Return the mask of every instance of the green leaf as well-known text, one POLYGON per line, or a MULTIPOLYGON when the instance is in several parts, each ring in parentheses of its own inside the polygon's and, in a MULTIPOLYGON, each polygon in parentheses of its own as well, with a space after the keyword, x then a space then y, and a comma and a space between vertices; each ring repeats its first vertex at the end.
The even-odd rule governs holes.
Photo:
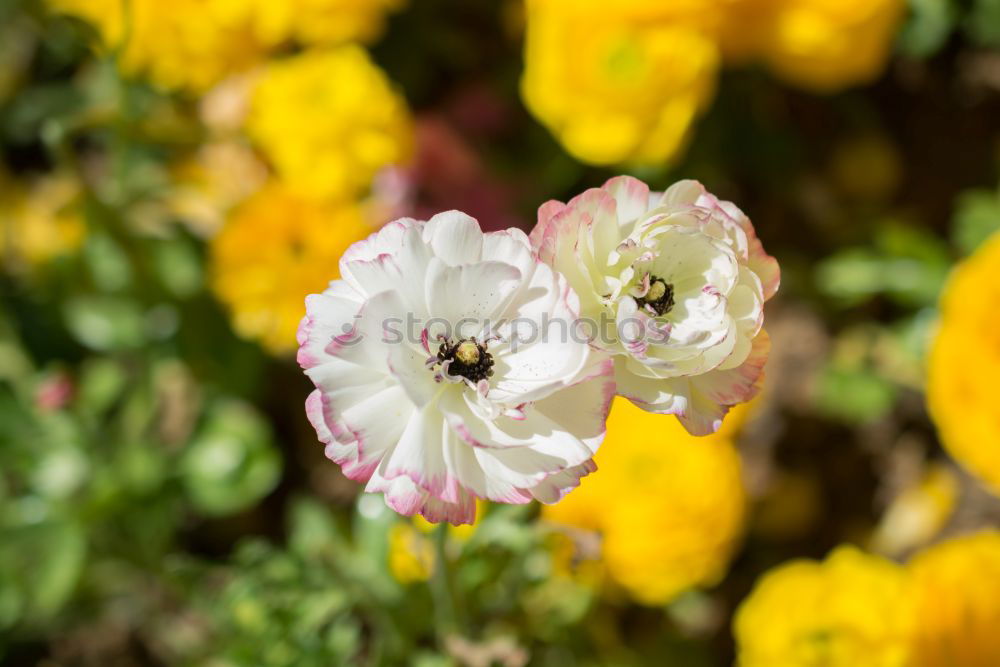
POLYGON ((978 45, 986 47, 1000 47, 1000 0, 976 0, 972 10, 966 20, 965 28, 971 40, 978 45))
POLYGON ((817 288, 827 295, 852 303, 862 301, 881 292, 884 288, 883 277, 883 261, 873 250, 863 248, 841 251, 819 264, 816 272, 817 288))
POLYGON ((79 525, 66 521, 53 521, 47 523, 10 528, 0 533, 0 588, 17 591, 0 593, 0 598, 7 598, 8 614, 13 610, 16 598, 20 598, 23 616, 21 620, 39 622, 45 621, 60 610, 74 591, 85 561, 87 547, 85 533, 79 525))
POLYGON ((980 190, 971 190, 961 194, 958 198, 952 220, 952 242, 965 254, 970 254, 984 241, 1000 229, 1000 196, 996 191, 980 190))
POLYGON ((122 298, 106 296, 83 296, 68 301, 63 308, 67 326, 76 340, 85 346, 98 351, 108 351, 118 349, 140 347, 144 341, 144 327, 145 323, 142 311, 135 302, 122 298))
POLYGON ((98 289, 105 292, 114 292, 122 290, 132 281, 132 271, 127 255, 118 243, 107 234, 99 233, 88 234, 84 249, 84 255, 89 270, 98 289))
POLYGON ((289 547, 291 551, 305 558, 310 558, 340 546, 342 541, 329 509, 317 500, 309 498, 303 498, 295 501, 292 506, 289 519, 290 526, 289 547))
POLYGON ((868 423, 874 421, 888 413, 892 408, 896 400, 897 390, 893 384, 864 369, 851 369, 829 366, 821 374, 818 381, 816 400, 818 410, 831 417, 850 423, 868 423))
POLYGON ((203 272, 198 254, 191 243, 182 239, 174 239, 157 244, 154 256, 156 268, 162 283, 171 293, 180 298, 185 298, 193 295, 202 288, 204 280, 203 272))
POLYGON ((189 498, 198 509, 210 515, 222 515, 236 512, 251 506, 271 491, 279 480, 281 469, 281 459, 271 440, 270 430, 267 424, 250 405, 236 401, 224 401, 213 408, 204 426, 185 452, 181 464, 183 479, 189 498))
POLYGON ((934 55, 943 47, 955 25, 956 17, 956 8, 951 0, 909 0, 910 10, 907 20, 899 34, 899 47, 901 52, 910 57, 924 59, 934 55))

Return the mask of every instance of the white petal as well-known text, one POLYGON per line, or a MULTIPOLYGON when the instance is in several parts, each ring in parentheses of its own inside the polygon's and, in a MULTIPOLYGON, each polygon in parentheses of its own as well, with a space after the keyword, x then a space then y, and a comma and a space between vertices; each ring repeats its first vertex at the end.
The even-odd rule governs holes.
POLYGON ((458 211, 448 211, 434 216, 426 224, 423 231, 423 237, 433 249, 434 255, 447 264, 454 265, 470 264, 478 261, 482 258, 483 234, 477 221, 473 218, 458 211))

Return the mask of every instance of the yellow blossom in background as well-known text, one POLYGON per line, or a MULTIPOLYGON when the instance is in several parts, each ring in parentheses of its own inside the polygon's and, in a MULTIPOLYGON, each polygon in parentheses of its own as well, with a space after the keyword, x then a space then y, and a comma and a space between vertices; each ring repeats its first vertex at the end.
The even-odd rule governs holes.
POLYGON ((257 30, 270 42, 277 43, 292 38, 304 44, 326 44, 353 41, 369 42, 380 35, 384 28, 386 14, 401 7, 405 0, 286 0, 279 2, 272 0, 249 0, 255 12, 257 30))
POLYGON ((360 207, 353 204, 321 205, 293 194, 281 185, 271 184, 236 208, 221 232, 211 243, 212 286, 218 297, 230 309, 235 330, 244 337, 258 340, 275 353, 291 352, 297 347, 296 330, 305 312, 304 295, 323 291, 330 280, 336 278, 339 258, 350 244, 367 236, 373 229, 366 221, 360 207))
POLYGON ((407 162, 413 149, 413 131, 406 103, 382 71, 359 46, 347 46, 333 49, 310 51, 270 63, 255 84, 245 130, 284 180, 299 193, 316 198, 352 197, 367 190, 376 174, 385 167, 407 162))
POLYGON ((903 17, 906 6, 905 0, 785 0, 774 4, 768 3, 774 13, 764 27, 761 57, 777 75, 797 85, 821 92, 834 91, 848 86, 872 81, 882 72, 891 50, 896 31, 903 17))
POLYGON ((357 40, 370 41, 381 33, 386 12, 399 7, 403 0, 293 0, 277 2, 270 0, 173 0, 169 3, 150 0, 48 0, 54 9, 77 16, 91 23, 97 28, 106 49, 111 50, 122 47, 122 66, 128 73, 146 75, 157 85, 167 89, 182 88, 202 92, 227 77, 244 71, 263 60, 280 45, 293 40, 308 44, 334 44, 357 40))
POLYGON ((996 306, 1000 301, 1000 234, 996 234, 956 268, 941 298, 939 330, 930 352, 927 386, 927 401, 942 443, 951 456, 986 483, 994 492, 1000 494, 1000 420, 1000 395, 996 383, 1000 373, 1000 311, 996 306))
POLYGON ((612 3, 589 0, 526 0, 525 67, 521 92, 528 109, 555 134, 567 151, 582 161, 597 164, 662 164, 681 150, 693 124, 711 100, 721 59, 737 65, 761 61, 784 79, 811 90, 826 92, 870 81, 883 70, 905 7, 905 0, 663 0, 624 0, 612 3))
POLYGON ((433 571, 435 554, 431 540, 412 523, 408 521, 398 521, 391 526, 389 534, 389 569, 395 579, 403 584, 429 580, 433 571))
POLYGON ((148 76, 154 84, 166 89, 181 88, 203 91, 228 75, 245 69, 261 59, 267 46, 258 39, 253 30, 249 4, 240 0, 173 0, 166 2, 155 0, 48 0, 53 9, 77 16, 91 23, 97 28, 106 49, 113 50, 122 47, 121 64, 126 72, 148 76))
POLYGON ((78 182, 71 177, 57 174, 42 178, 28 185, 0 182, 0 257, 5 268, 17 271, 41 264, 57 256, 71 252, 78 248, 83 240, 86 228, 79 205, 80 189, 78 182))
MULTIPOLYGON (((394 578, 403 584, 429 580, 436 562, 432 532, 443 528, 429 522, 420 515, 407 519, 402 519, 391 526, 389 534, 389 569, 394 578)), ((474 533, 488 505, 487 501, 477 498, 477 517, 475 523, 458 525, 446 525, 448 539, 460 543, 466 542, 474 533)))
POLYGON ((739 665, 747 667, 906 667, 909 636, 913 628, 912 598, 905 569, 881 557, 865 554, 851 546, 843 546, 831 553, 825 561, 796 560, 782 565, 764 575, 738 610, 734 623, 739 665))
POLYGON ((913 558, 909 565, 913 577, 917 600, 917 620, 911 667, 993 667, 1000 664, 1000 552, 1000 533, 991 530, 949 540, 928 548, 913 558))
POLYGON ((521 90, 529 110, 558 137, 568 151, 582 161, 597 164, 628 163, 653 164, 668 160, 682 147, 693 121, 713 96, 719 53, 710 32, 717 19, 717 2, 693 0, 666 3, 659 0, 628 0, 612 3, 589 0, 528 0, 526 7, 525 66, 521 90))
POLYGON ((666 603, 690 588, 711 585, 723 576, 742 531, 746 503, 739 457, 730 438, 746 408, 738 408, 729 415, 720 433, 700 438, 689 435, 677 421, 640 410, 624 399, 617 399, 608 422, 608 435, 596 457, 599 471, 583 479, 580 486, 557 504, 543 507, 543 516, 554 523, 600 534, 602 559, 608 576, 638 601, 652 605, 666 603))

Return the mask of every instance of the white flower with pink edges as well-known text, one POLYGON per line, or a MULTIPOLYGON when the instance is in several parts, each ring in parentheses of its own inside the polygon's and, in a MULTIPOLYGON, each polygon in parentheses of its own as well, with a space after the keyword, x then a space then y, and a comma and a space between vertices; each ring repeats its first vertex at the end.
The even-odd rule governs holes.
POLYGON ((750 400, 759 390, 770 345, 763 327, 765 302, 777 292, 780 276, 776 259, 766 254, 749 219, 732 203, 719 201, 696 181, 680 181, 661 194, 651 192, 643 182, 630 177, 617 177, 601 188, 588 190, 566 204, 552 201, 542 206, 531 239, 539 258, 566 276, 579 297, 582 317, 589 321, 611 320, 612 326, 593 341, 614 356, 617 392, 645 410, 676 415, 691 434, 702 435, 717 431, 730 406, 750 400))
POLYGON ((298 361, 317 388, 307 399, 307 413, 328 455, 348 477, 366 484, 365 491, 383 493, 388 506, 406 516, 421 514, 431 522, 470 523, 475 519, 476 497, 503 503, 555 502, 595 468, 592 458, 604 436, 605 422, 614 392, 614 365, 608 355, 567 334, 579 316, 580 300, 565 278, 533 255, 527 235, 517 229, 484 234, 474 219, 453 210, 426 221, 397 220, 348 249, 340 263, 340 276, 324 293, 307 297, 307 313, 300 327, 298 361))

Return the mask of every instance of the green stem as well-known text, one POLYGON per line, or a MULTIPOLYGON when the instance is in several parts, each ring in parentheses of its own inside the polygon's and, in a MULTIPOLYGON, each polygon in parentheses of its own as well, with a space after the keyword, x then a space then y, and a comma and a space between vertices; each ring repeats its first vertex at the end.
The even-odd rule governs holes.
POLYGON ((430 586, 434 607, 437 635, 442 642, 449 634, 453 634, 457 628, 457 624, 454 599, 451 587, 446 549, 448 534, 448 523, 440 523, 434 532, 435 556, 432 576, 430 582, 430 586))

